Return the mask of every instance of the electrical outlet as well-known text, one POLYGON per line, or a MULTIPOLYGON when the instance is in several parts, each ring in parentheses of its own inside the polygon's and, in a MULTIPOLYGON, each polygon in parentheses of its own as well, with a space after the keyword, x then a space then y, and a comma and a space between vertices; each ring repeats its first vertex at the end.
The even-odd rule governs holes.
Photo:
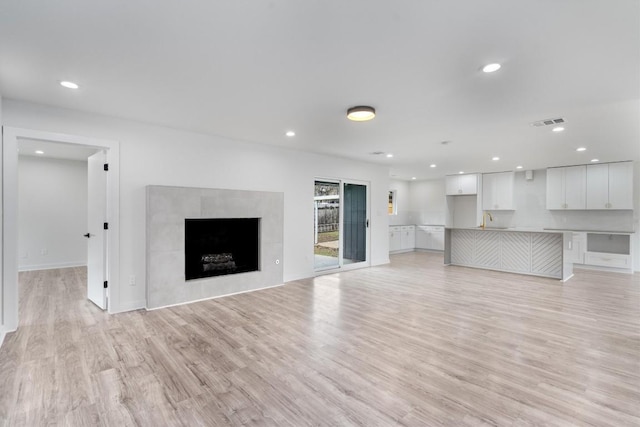
POLYGON ((29 251, 26 251, 22 253, 21 258, 22 259, 28 259, 29 257, 29 251))
POLYGON ((48 250, 46 248, 42 248, 44 249, 41 249, 41 255, 46 255, 48 254, 48 250))
POLYGON ((129 283, 131 286, 135 286, 136 284, 136 276, 134 275, 130 275, 129 279, 129 283))

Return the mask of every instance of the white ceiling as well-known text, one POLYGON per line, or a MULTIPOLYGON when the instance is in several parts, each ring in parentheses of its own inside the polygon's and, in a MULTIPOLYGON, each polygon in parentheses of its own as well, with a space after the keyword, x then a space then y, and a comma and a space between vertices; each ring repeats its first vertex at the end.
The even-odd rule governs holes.
POLYGON ((602 161, 640 160, 640 2, 636 0, 460 0, 442 1, 322 0, 216 1, 210 2, 138 1, 37 0, 0 2, 0 92, 4 97, 105 114, 233 138, 335 155, 390 165, 392 177, 427 179, 458 172, 509 170, 520 164, 527 169, 557 165, 586 163, 595 156, 602 161), (363 104, 375 107, 379 115, 371 122, 355 123, 345 120, 346 108, 363 104), (533 121, 555 117, 566 118, 566 131, 558 134, 528 125, 533 121), (479 71, 488 62, 501 62, 504 67, 492 75, 479 71), (77 91, 62 88, 56 82, 69 79, 82 85, 77 91), (368 154, 375 151, 393 152, 393 159, 368 154), (283 134, 292 128, 298 134, 292 139, 283 134), (581 145, 588 149, 581 154, 574 150, 581 145))
POLYGON ((86 146, 82 146, 75 144, 68 144, 56 142, 30 139, 21 137, 18 141, 19 156, 29 156, 49 158, 74 160, 83 161, 87 161, 88 157, 100 150, 99 149, 86 146), (40 151, 43 153, 36 153, 40 151))

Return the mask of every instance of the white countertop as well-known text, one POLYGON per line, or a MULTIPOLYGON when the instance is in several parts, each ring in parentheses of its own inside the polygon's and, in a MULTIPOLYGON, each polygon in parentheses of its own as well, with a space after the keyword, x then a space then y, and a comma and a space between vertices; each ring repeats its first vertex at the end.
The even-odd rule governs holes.
POLYGON ((629 235, 635 233, 632 231, 620 231, 598 230, 587 230, 565 229, 543 228, 524 227, 496 228, 488 226, 484 228, 478 227, 445 227, 448 229, 478 230, 481 231, 500 231, 523 232, 548 233, 558 233, 577 232, 597 234, 614 234, 629 235))
POLYGON ((557 234, 561 234, 570 231, 566 230, 553 230, 537 228, 518 227, 506 228, 484 227, 486 228, 476 227, 447 227, 447 229, 469 230, 486 231, 514 232, 544 233, 557 234))

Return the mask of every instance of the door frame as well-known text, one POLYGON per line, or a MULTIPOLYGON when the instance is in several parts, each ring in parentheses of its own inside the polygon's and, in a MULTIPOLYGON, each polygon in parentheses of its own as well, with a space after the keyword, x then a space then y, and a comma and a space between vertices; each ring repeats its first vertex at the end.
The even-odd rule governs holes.
POLYGON ((341 185, 340 202, 340 247, 341 245, 339 264, 340 262, 340 267, 343 271, 368 267, 371 265, 371 247, 370 240, 371 233, 370 220, 371 216, 370 183, 371 182, 346 179, 339 180, 341 185), (368 223, 366 226, 366 239, 365 248, 366 260, 361 262, 345 264, 343 258, 344 254, 342 249, 344 230, 344 188, 345 184, 364 185, 366 189, 366 220, 368 223))
MULTIPOLYGON (((18 326, 18 169, 18 140, 24 138, 89 147, 106 150, 109 167, 107 178, 107 220, 109 224, 109 235, 106 253, 108 262, 107 275, 110 284, 108 289, 109 301, 118 301, 119 255, 119 142, 73 135, 4 126, 2 130, 2 204, 3 208, 1 237, 2 283, 2 312, 0 332, 4 333, 15 331, 18 326)), ((109 303, 108 312, 113 313, 113 305, 109 303)))
POLYGON ((316 269, 314 264, 314 275, 317 276, 333 273, 337 271, 345 271, 367 267, 371 266, 371 209, 371 183, 368 181, 362 181, 350 179, 315 177, 313 182, 322 182, 335 183, 339 185, 339 242, 338 265, 334 267, 329 267, 316 269), (366 216, 369 224, 366 228, 366 260, 362 262, 345 264, 343 258, 344 253, 343 249, 344 227, 344 184, 364 185, 366 188, 366 216))

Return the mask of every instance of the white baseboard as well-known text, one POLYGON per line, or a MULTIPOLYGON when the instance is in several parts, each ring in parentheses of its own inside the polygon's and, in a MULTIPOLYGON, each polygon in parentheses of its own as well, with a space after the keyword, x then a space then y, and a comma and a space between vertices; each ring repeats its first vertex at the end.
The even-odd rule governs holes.
POLYGON ((146 308, 147 311, 152 311, 172 307, 184 305, 199 302, 220 298, 236 295, 258 291, 284 286, 286 284, 282 283, 284 284, 280 284, 253 289, 236 292, 210 297, 194 300, 173 304, 157 307, 150 308, 146 308))
POLYGON ((612 272, 628 274, 634 274, 634 271, 632 269, 616 268, 614 267, 598 266, 586 264, 573 264, 574 269, 592 270, 599 271, 608 272, 612 272))
POLYGON ((65 268, 78 267, 86 267, 86 262, 68 262, 66 263, 55 263, 47 264, 31 265, 19 266, 18 270, 19 272, 30 271, 44 270, 65 268))
POLYGON ((146 308, 146 300, 138 300, 134 301, 127 302, 116 307, 112 307, 110 303, 109 311, 108 309, 109 314, 114 314, 126 312, 133 311, 146 308))
POLYGON ((4 332, 0 332, 0 349, 2 345, 6 334, 4 332))

